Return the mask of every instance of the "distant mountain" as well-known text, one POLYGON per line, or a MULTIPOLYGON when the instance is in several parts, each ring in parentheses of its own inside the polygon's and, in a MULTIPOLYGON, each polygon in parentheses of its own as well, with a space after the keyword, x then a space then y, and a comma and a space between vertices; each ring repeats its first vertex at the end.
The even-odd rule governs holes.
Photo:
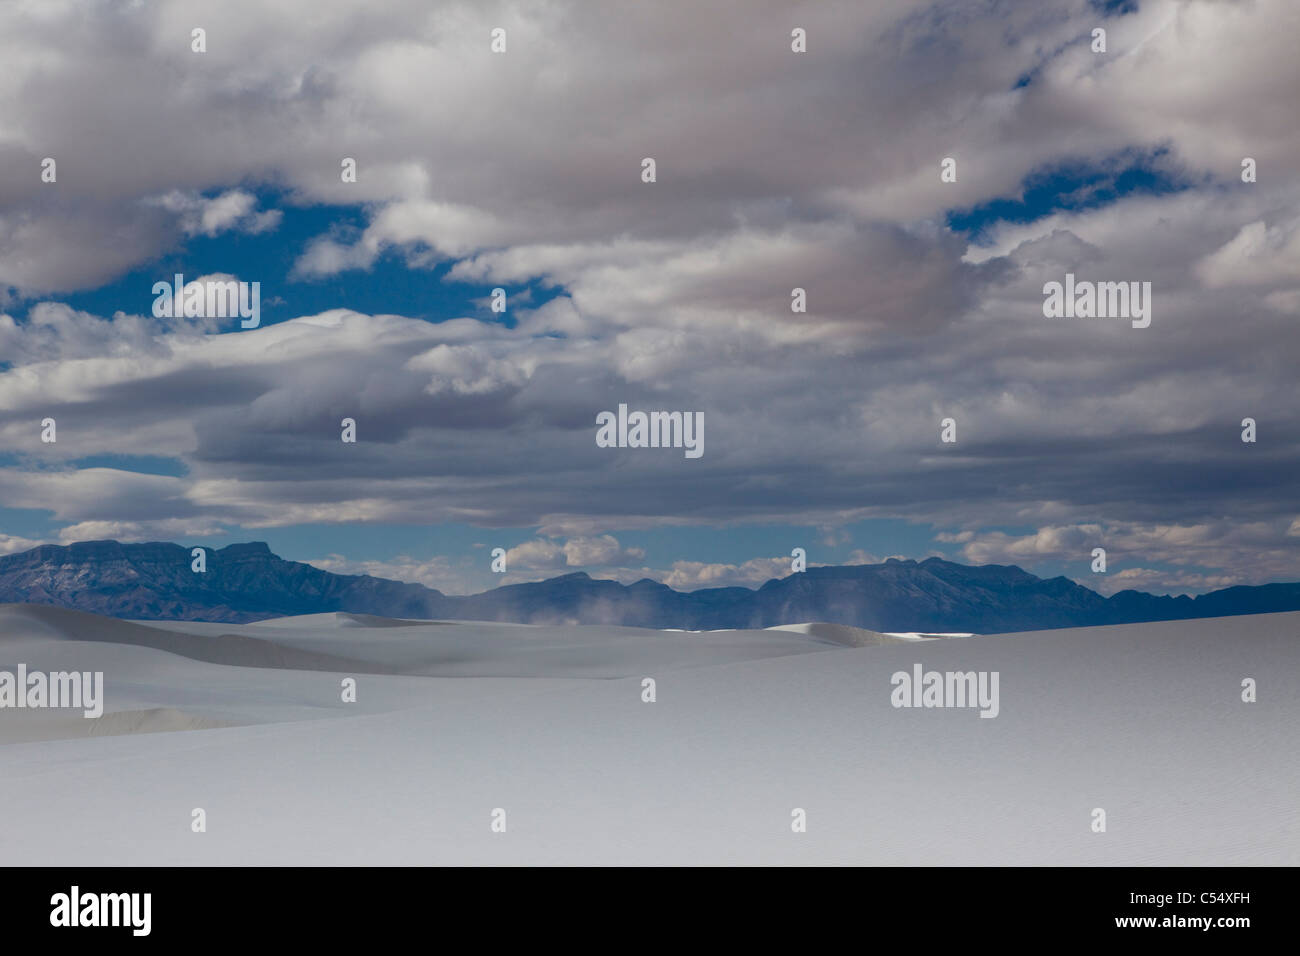
POLYGON ((756 590, 738 587, 679 592, 647 578, 629 586, 576 573, 540 582, 506 586, 472 596, 450 596, 423 586, 367 576, 339 575, 275 556, 265 543, 237 544, 207 552, 207 572, 192 572, 190 549, 167 543, 128 544, 101 541, 42 547, 0 558, 0 603, 48 604, 127 619, 188 620, 240 623, 273 617, 337 611, 393 617, 500 621, 504 622, 610 624, 695 630, 765 627, 818 620, 880 631, 962 632, 989 633, 1300 610, 1300 583, 1234 587, 1191 598, 1157 596, 1130 590, 1106 598, 1065 578, 1042 579, 1013 566, 967 566, 934 558, 919 561, 890 559, 883 564, 816 568, 768 582, 756 590))

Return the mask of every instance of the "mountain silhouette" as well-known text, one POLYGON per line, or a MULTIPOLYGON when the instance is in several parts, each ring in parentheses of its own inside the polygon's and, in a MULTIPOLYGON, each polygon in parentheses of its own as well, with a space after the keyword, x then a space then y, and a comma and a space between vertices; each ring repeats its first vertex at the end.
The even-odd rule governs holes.
POLYGON ((1107 598, 1064 577, 1043 579, 1012 565, 968 566, 932 557, 922 561, 891 559, 879 565, 815 567, 753 588, 730 587, 681 592, 645 578, 629 586, 576 572, 539 582, 509 585, 474 595, 451 596, 421 585, 361 575, 340 575, 276 556, 265 543, 243 543, 207 551, 205 573, 191 571, 191 549, 174 544, 97 541, 61 546, 47 545, 0 558, 0 602, 53 605, 126 619, 241 623, 281 616, 341 612, 396 618, 448 619, 553 624, 598 624, 701 630, 751 628, 820 621, 882 631, 961 632, 992 633, 1300 610, 1300 583, 1232 587, 1198 596, 1167 597, 1127 590, 1107 598))

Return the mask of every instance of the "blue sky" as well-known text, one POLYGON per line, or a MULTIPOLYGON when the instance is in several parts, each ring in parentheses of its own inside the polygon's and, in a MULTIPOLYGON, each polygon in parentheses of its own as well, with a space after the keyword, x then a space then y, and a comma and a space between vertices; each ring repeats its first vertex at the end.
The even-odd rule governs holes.
MULTIPOLYGON (((186 238, 167 254, 101 286, 61 297, 69 306, 103 315, 146 312, 153 303, 152 285, 178 272, 192 278, 209 274, 262 275, 262 324, 270 324, 339 307, 370 313, 393 313, 434 322, 470 314, 509 325, 511 316, 493 316, 490 310, 474 303, 488 296, 494 286, 448 281, 449 262, 426 268, 411 268, 397 255, 384 255, 371 268, 329 278, 302 278, 292 275, 293 265, 310 239, 325 233, 356 235, 364 226, 367 212, 363 206, 292 206, 285 195, 272 190, 251 187, 260 208, 281 210, 284 214, 278 229, 258 234, 224 233, 211 237, 200 235, 186 238)), ((529 285, 506 289, 512 295, 528 292, 539 297, 555 294, 529 285)), ((237 328, 218 329, 216 334, 233 334, 237 328)), ((220 191, 210 191, 206 198, 213 198, 220 191)))

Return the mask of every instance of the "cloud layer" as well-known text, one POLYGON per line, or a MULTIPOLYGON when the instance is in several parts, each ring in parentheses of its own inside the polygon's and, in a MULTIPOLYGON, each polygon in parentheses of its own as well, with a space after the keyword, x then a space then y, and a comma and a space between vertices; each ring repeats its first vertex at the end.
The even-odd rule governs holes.
MULTIPOLYGON (((1300 129, 1290 119, 1300 81, 1294 4, 1158 0, 1117 18, 1082 0, 1024 3, 390 4, 381 17, 346 3, 10 4, 1 12, 0 283, 12 304, 0 325, 0 440, 14 460, 0 471, 0 499, 10 508, 51 509, 64 537, 169 537, 310 523, 463 523, 540 529, 515 557, 532 569, 640 566, 609 532, 660 526, 776 522, 834 527, 872 517, 904 517, 949 529, 968 559, 1032 563, 1101 544, 1130 556, 1129 579, 1158 588, 1300 575, 1295 522, 1300 446, 1295 371, 1300 355, 1300 129), (207 320, 154 320, 144 291, 113 317, 76 312, 58 298, 107 282, 192 238, 268 233, 299 208, 325 203, 363 209, 365 228, 312 235, 296 253, 292 275, 239 278, 343 282, 392 257, 416 271, 450 264, 449 296, 482 284, 556 290, 542 305, 516 298, 506 325, 469 303, 465 318, 439 323, 337 310, 231 335, 207 320), (1179 189, 987 227, 976 242, 946 227, 946 212, 1019 197, 1026 178, 1066 164, 1101 168, 1141 161, 1179 189), (595 447, 594 416, 625 401, 633 408, 703 411, 709 427, 705 457, 595 447), (1153 325, 1043 318, 1042 285, 1065 276, 1153 283, 1153 325), (178 460, 180 477, 71 466, 92 455, 136 455, 178 460), (357 419, 359 444, 339 442, 342 418, 357 419), (43 418, 58 419, 58 444, 39 442, 43 418), (1095 25, 1108 29, 1107 54, 1088 48, 1095 25), (808 53, 791 53, 791 28, 807 29, 808 53), (956 419, 958 442, 939 442, 940 419, 956 419), (1242 158, 1257 160, 1259 182, 1240 182, 1242 158), (1259 442, 1240 442, 1244 417, 1258 420, 1259 442), (192 28, 206 29, 208 53, 190 52, 192 28), (58 160, 57 183, 41 182, 42 158, 58 160), (790 312, 792 288, 807 290, 807 313, 790 312), (940 182, 942 158, 957 159, 957 182, 940 182), (489 33, 506 28, 507 53, 492 54, 489 33), (656 158, 658 182, 641 182, 642 158, 656 158), (284 209, 262 208, 263 186, 284 197, 284 209), (357 182, 340 182, 342 159, 357 160, 357 182), (1146 563, 1196 566, 1187 573, 1143 570, 1146 563)), ((715 572, 685 556, 668 583, 756 580, 741 561, 715 572)))

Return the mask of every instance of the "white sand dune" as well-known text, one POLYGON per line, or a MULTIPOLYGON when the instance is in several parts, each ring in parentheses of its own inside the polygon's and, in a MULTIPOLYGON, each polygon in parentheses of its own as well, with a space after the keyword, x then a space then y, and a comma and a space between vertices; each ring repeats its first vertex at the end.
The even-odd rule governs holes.
POLYGON ((888 632, 886 636, 907 640, 925 640, 936 639, 965 638, 977 636, 969 632, 888 632))
POLYGON ((772 631, 783 631, 802 634, 837 645, 848 647, 865 647, 904 643, 906 638, 899 635, 892 635, 846 625, 822 622, 810 622, 776 626, 766 629, 772 631))
POLYGON ((366 621, 247 625, 133 624, 44 608, 0 606, 0 667, 103 670, 109 737, 65 725, 97 722, 59 712, 0 711, 0 816, 22 825, 0 828, 0 855, 7 863, 64 865, 549 863, 868 864, 1300 864, 1300 759, 1293 735, 1300 718, 1300 613, 844 647, 851 635, 823 629, 673 634, 624 628, 540 628, 459 623, 391 627, 366 621), (895 709, 889 676, 916 663, 937 670, 998 670, 1000 716, 983 720, 971 709, 895 709), (339 699, 343 676, 357 677, 357 703, 339 699), (807 810, 808 832, 791 833, 791 809, 807 810), (1258 702, 1242 703, 1241 680, 1258 680, 1258 702), (194 807, 207 811, 208 833, 189 830, 194 807), (508 832, 492 833, 489 814, 507 809, 508 832), (1107 833, 1089 829, 1094 807, 1107 810, 1107 833), (326 660, 357 662, 371 671, 325 669, 326 660), (642 702, 643 677, 655 678, 657 701, 642 702))
MULTIPOLYGON (((0 711, 0 743, 79 736, 136 732, 136 726, 113 713, 158 710, 187 715, 191 729, 380 712, 427 704, 442 687, 423 678, 614 679, 749 659, 829 650, 826 644, 789 635, 728 631, 705 637, 629 628, 568 628, 401 621, 357 615, 329 614, 277 619, 246 626, 189 622, 147 623, 122 621, 49 606, 0 604, 0 669, 14 670, 20 662, 32 670, 99 671, 105 673, 108 716, 93 721, 59 711, 0 711), (384 682, 381 695, 360 694, 355 705, 341 701, 340 679, 380 676, 411 679, 384 682)), ((156 719, 140 733, 161 725, 156 719)))
MULTIPOLYGON (((120 642, 160 647, 201 660, 249 666, 276 666, 357 673, 460 677, 631 677, 648 668, 674 669, 831 650, 836 642, 768 630, 695 633, 608 626, 573 627, 472 622, 414 622, 369 618, 331 614, 277 619, 246 625, 176 623, 123 625, 112 632, 120 642), (266 664, 271 660, 286 660, 286 664, 266 664)), ((21 611, 47 619, 54 608, 21 611)), ((0 634, 4 629, 5 608, 0 606, 0 634)))
POLYGON ((351 627, 374 628, 425 626, 443 622, 387 618, 372 615, 343 612, 325 613, 275 618, 257 622, 249 626, 302 629, 317 629, 323 627, 351 627))
POLYGON ((146 709, 109 712, 96 719, 87 719, 79 713, 24 710, 5 711, 0 721, 0 744, 84 737, 99 737, 129 734, 143 734, 212 729, 237 724, 168 707, 155 707, 146 709))

